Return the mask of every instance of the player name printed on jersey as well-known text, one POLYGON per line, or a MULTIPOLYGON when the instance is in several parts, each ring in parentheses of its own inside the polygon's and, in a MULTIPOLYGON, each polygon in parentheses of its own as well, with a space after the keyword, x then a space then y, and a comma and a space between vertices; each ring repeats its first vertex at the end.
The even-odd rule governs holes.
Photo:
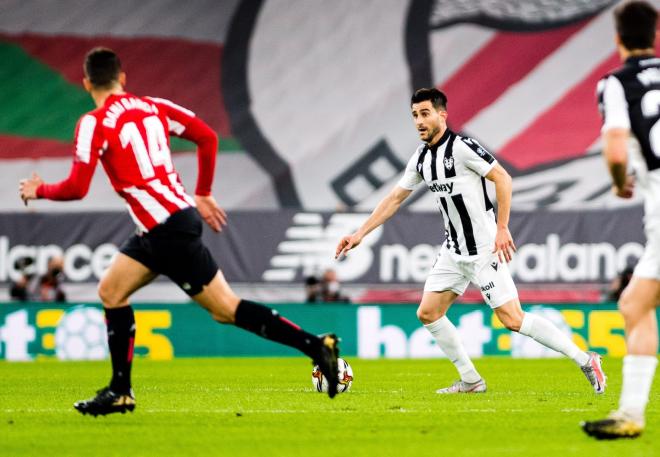
POLYGON ((413 190, 424 180, 430 191, 435 193, 438 207, 443 216, 448 250, 456 255, 472 256, 487 252, 492 246, 496 231, 493 207, 486 192, 485 177, 497 162, 493 156, 474 139, 460 136, 447 129, 436 145, 423 144, 419 146, 411 158, 399 183, 400 187, 413 190))
POLYGON ((103 126, 115 129, 118 118, 128 110, 140 110, 146 113, 158 115, 158 108, 153 103, 149 103, 143 100, 133 97, 124 97, 126 98, 121 98, 108 106, 105 112, 105 116, 103 119, 103 126))

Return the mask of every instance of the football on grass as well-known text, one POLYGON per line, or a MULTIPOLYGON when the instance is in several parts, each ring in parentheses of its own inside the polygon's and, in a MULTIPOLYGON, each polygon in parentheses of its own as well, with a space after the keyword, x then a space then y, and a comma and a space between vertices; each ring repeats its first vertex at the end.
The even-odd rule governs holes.
MULTIPOLYGON (((337 387, 338 394, 339 393, 348 391, 351 387, 353 379, 353 371, 350 365, 342 358, 337 358, 338 366, 338 377, 339 383, 337 387)), ((321 392, 327 392, 328 388, 327 379, 320 370, 318 366, 314 366, 312 373, 312 382, 316 391, 321 392)))

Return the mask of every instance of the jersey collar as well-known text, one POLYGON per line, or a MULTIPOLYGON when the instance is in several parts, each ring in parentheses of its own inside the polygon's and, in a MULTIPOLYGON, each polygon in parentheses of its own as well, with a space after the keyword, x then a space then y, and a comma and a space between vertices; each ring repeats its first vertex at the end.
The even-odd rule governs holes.
POLYGON ((648 54, 644 55, 640 55, 632 56, 628 57, 625 61, 625 65, 627 65, 638 66, 641 61, 645 60, 654 59, 659 59, 657 58, 659 57, 654 54, 648 54))
POLYGON ((125 92, 121 94, 110 94, 106 99, 104 106, 108 106, 112 104, 115 101, 120 98, 127 97, 133 97, 135 96, 127 92, 125 92))
POLYGON ((452 133, 448 127, 445 131, 439 140, 436 144, 432 145, 427 144, 427 147, 430 149, 436 150, 446 142, 452 133))

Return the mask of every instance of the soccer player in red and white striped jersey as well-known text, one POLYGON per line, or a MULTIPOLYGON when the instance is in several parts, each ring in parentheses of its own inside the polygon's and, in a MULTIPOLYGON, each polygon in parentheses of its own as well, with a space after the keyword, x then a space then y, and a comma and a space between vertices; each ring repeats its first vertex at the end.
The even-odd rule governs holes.
MULTIPOLYGON (((140 97, 123 92, 110 94, 100 107, 81 117, 76 127, 74 160, 70 176, 62 182, 55 184, 41 184, 37 189, 37 197, 53 200, 71 200, 83 198, 87 192, 98 161, 100 160, 116 192, 126 201, 128 209, 140 231, 147 232, 179 210, 196 205, 195 201, 185 192, 171 159, 168 133, 190 140, 198 145, 199 163, 199 174, 195 197, 210 197, 216 156, 217 137, 213 130, 191 111, 167 100, 147 97, 140 97)), ((225 215, 211 198, 196 198, 212 229, 219 231, 224 223, 225 215)))
POLYGON ((219 322, 232 324, 271 340, 296 348, 311 357, 324 373, 335 373, 328 377, 330 398, 336 394, 337 378, 337 338, 333 335, 312 335, 263 305, 238 298, 230 287, 201 239, 202 227, 201 216, 216 233, 226 224, 226 216, 211 194, 218 139, 212 129, 191 111, 167 100, 130 94, 124 90, 126 78, 117 55, 109 49, 95 47, 85 58, 83 83, 98 108, 81 117, 76 128, 73 164, 69 177, 57 184, 45 184, 37 174, 20 182, 20 197, 26 202, 31 199, 69 200, 80 199, 86 195, 97 163, 101 162, 115 190, 125 201, 138 230, 123 246, 99 284, 99 294, 105 309, 113 372, 110 384, 91 399, 74 403, 74 407, 84 414, 101 415, 135 409, 135 403, 130 378, 135 332, 134 314, 128 300, 131 294, 161 274, 166 275, 202 306, 219 322), (199 173, 194 199, 187 194, 173 165, 170 152, 170 134, 193 141, 198 147, 199 173))

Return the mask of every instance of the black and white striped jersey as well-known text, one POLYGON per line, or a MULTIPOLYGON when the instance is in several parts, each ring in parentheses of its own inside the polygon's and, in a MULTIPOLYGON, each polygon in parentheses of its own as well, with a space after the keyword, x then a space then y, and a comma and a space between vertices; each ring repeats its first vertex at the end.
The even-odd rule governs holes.
POLYGON ((471 256, 492 252, 496 231, 496 226, 493 208, 486 192, 485 177, 498 161, 474 139, 461 136, 447 129, 437 144, 430 146, 426 144, 420 145, 412 156, 398 185, 404 189, 414 190, 423 180, 436 196, 438 207, 443 216, 446 239, 445 243, 450 252, 460 256, 471 256))
POLYGON ((613 128, 622 128, 630 131, 635 140, 630 150, 629 160, 635 171, 637 188, 641 191, 645 201, 645 224, 647 228, 651 226, 660 226, 660 58, 651 56, 627 58, 623 66, 600 80, 597 87, 599 106, 603 119, 602 133, 613 128))

